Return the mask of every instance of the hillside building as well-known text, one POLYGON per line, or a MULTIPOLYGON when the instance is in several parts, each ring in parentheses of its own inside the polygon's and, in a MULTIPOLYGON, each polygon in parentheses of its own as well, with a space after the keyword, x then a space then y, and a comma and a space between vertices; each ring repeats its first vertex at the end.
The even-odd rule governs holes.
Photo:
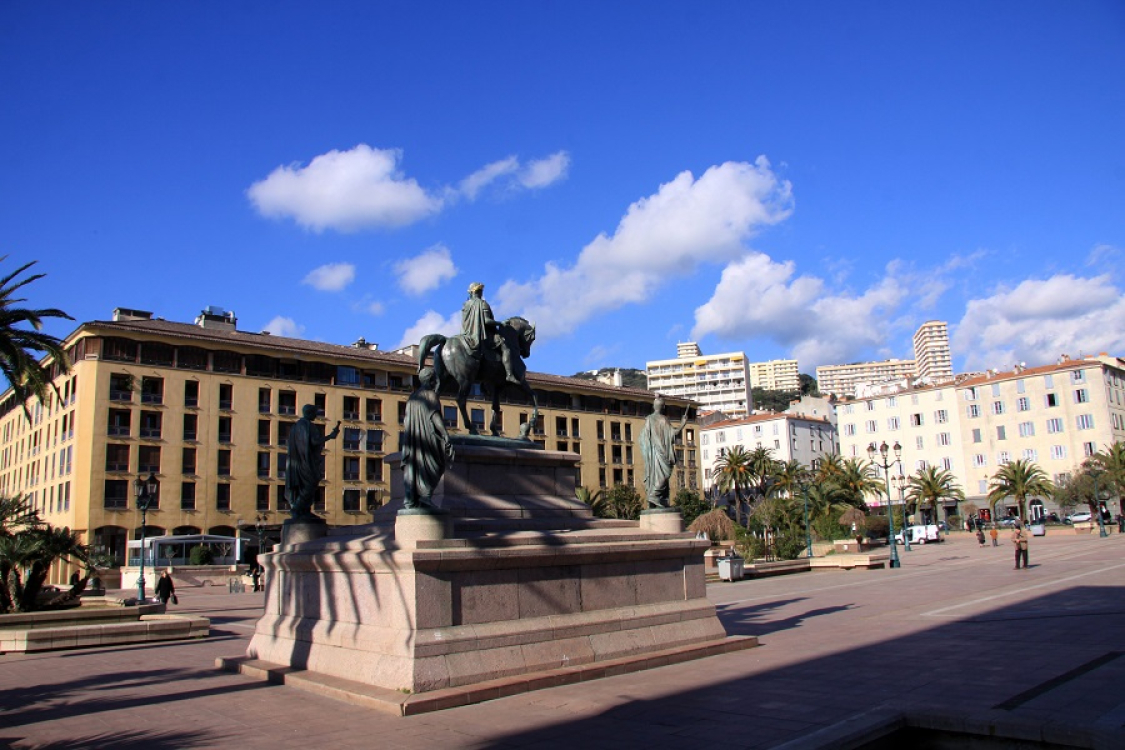
POLYGON ((794 359, 774 360, 762 362, 753 362, 748 364, 751 388, 761 388, 765 390, 800 392, 800 381, 798 367, 798 361, 794 359))
POLYGON ((650 391, 698 402, 701 412, 720 411, 731 416, 747 416, 752 410, 751 381, 744 352, 704 355, 695 342, 683 342, 677 346, 677 358, 646 362, 646 374, 650 391))

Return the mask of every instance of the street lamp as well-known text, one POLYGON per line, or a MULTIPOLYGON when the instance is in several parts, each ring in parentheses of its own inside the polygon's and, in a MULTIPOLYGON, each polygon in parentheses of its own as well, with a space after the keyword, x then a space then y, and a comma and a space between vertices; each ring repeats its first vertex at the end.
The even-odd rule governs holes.
POLYGON ((1093 479, 1094 512, 1097 517, 1099 528, 1099 536, 1103 538, 1108 536, 1105 526, 1101 510, 1101 505, 1098 486, 1098 478, 1104 473, 1103 471, 1089 471, 1093 479))
POLYGON ((912 551, 910 540, 910 535, 907 531, 907 522, 905 510, 906 508, 904 495, 907 484, 906 478, 901 473, 892 477, 892 481, 899 493, 900 497, 900 504, 903 510, 903 515, 904 551, 908 552, 912 551))
POLYGON ((145 549, 147 514, 152 502, 157 499, 158 481, 154 473, 150 473, 147 479, 140 477, 134 480, 134 487, 138 508, 141 512, 142 516, 140 544, 140 564, 138 582, 138 604, 143 604, 146 598, 144 573, 145 567, 145 549))
MULTIPOLYGON (((893 510, 890 489, 890 476, 889 471, 891 467, 897 464, 901 466, 901 446, 897 441, 893 447, 894 455, 894 461, 889 460, 889 449, 885 440, 877 450, 874 441, 869 445, 867 452, 870 460, 875 463, 877 453, 881 458, 881 462, 876 465, 882 465, 887 480, 886 485, 888 508, 889 529, 891 550, 889 568, 900 568, 901 564, 898 555, 894 529, 893 510)), ((907 537, 904 528, 904 539, 907 537)))

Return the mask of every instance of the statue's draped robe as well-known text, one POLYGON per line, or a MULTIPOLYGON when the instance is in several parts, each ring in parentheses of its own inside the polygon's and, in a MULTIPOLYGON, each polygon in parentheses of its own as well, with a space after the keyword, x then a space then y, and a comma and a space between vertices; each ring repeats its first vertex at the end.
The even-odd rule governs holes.
POLYGON ((293 425, 288 438, 288 460, 286 470, 286 485, 287 495, 295 516, 310 514, 321 476, 321 453, 325 442, 312 422, 306 418, 302 418, 293 425))
POLYGON ((488 341, 490 336, 489 325, 495 321, 489 304, 483 299, 475 296, 469 298, 464 304, 462 310, 462 333, 470 347, 478 354, 481 350, 482 346, 488 341))
POLYGON ((403 441, 401 447, 406 507, 415 507, 428 501, 445 470, 447 460, 446 445, 440 409, 440 402, 434 390, 418 389, 408 399, 405 410, 403 441))
POLYGON ((675 442, 678 431, 663 414, 654 412, 647 417, 640 436, 640 446, 645 465, 644 473, 647 498, 650 505, 667 507, 669 503, 669 480, 676 461, 675 442))

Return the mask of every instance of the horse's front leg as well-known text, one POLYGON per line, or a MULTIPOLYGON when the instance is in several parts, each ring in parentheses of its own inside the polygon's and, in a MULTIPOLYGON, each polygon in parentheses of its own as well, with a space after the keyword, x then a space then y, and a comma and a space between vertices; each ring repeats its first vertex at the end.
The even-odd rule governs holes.
POLYGON ((501 423, 500 396, 500 389, 496 388, 493 392, 492 399, 492 412, 490 426, 490 431, 493 436, 502 436, 501 423))
POLYGON ((471 420, 467 409, 468 387, 462 386, 459 390, 457 398, 457 402, 463 423, 466 427, 470 435, 479 435, 479 431, 471 420))
POLYGON ((529 420, 522 425, 520 429, 520 439, 530 439, 529 434, 533 425, 537 423, 539 413, 537 400, 533 390, 524 378, 521 382, 522 389, 533 405, 532 413, 529 420))

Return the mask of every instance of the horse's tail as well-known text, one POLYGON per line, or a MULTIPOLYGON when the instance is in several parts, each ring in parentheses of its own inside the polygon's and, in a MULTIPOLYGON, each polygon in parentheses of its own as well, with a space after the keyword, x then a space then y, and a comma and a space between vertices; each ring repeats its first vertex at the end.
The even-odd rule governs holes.
POLYGON ((442 352, 447 339, 443 334, 428 334, 421 339, 419 345, 417 366, 419 376, 432 350, 434 360, 433 367, 436 383, 435 390, 440 390, 444 374, 444 364, 442 360, 442 352))

